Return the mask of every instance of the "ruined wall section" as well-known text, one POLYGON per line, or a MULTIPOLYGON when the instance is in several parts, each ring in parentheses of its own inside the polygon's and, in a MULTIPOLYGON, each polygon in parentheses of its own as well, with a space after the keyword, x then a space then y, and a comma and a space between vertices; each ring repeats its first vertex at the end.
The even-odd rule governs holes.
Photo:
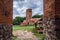
POLYGON ((56 28, 55 28, 57 40, 60 40, 60 0, 55 0, 55 22, 56 28))
POLYGON ((12 40, 12 20, 13 16, 12 18, 13 14, 13 0, 0 0, 0 40, 12 40))
POLYGON ((13 6, 13 3, 12 5, 13 1, 14 0, 0 0, 0 23, 3 24, 12 24, 12 20, 13 16, 12 18, 13 14, 13 8, 12 10, 13 6))
POLYGON ((44 0, 44 19, 43 17, 44 24, 43 22, 44 32, 45 40, 57 40, 56 35, 55 26, 57 25, 54 25, 55 19, 55 0, 44 0))
POLYGON ((43 25, 44 29, 45 40, 60 40, 60 0, 44 0, 44 17, 43 21, 44 21, 43 25))

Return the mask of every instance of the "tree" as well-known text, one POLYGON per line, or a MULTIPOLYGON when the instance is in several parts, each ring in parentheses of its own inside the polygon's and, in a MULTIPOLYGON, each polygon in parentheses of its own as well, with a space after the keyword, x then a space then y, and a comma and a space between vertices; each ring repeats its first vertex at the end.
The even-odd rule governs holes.
POLYGON ((13 18, 13 25, 18 25, 22 22, 23 22, 24 19, 25 21, 25 17, 21 17, 17 16, 17 18, 16 16, 14 20, 13 18))
POLYGON ((40 18, 44 15, 40 15, 36 14, 37 15, 32 16, 32 18, 40 18))

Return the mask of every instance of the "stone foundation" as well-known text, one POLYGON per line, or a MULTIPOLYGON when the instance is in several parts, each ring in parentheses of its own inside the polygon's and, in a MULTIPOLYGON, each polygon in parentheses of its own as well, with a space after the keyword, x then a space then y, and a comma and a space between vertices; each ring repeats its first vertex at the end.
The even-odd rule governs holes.
POLYGON ((6 25, 0 24, 0 40, 12 40, 12 25, 6 25))
POLYGON ((43 39, 48 40, 60 40, 60 18, 58 19, 54 18, 56 19, 46 20, 44 20, 43 29, 44 27, 44 33, 43 33, 45 38, 43 39))
POLYGON ((57 40, 57 37, 56 37, 56 31, 55 31, 55 27, 57 27, 53 24, 56 21, 53 19, 52 20, 44 20, 45 22, 43 25, 44 26, 44 36, 45 36, 45 40, 57 40), (46 22, 47 21, 47 22, 46 22))

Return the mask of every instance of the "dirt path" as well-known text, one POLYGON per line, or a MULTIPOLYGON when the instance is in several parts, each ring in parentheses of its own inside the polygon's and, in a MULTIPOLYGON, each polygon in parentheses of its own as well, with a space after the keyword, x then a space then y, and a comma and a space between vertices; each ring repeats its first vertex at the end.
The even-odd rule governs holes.
POLYGON ((32 32, 25 31, 17 30, 19 31, 14 31, 13 34, 15 36, 17 36, 17 40, 38 40, 38 39, 35 35, 34 36, 32 32))

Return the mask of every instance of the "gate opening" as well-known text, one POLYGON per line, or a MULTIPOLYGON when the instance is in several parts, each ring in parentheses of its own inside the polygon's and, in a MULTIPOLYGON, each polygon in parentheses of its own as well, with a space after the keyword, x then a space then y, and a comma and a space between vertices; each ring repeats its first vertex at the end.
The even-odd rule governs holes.
MULTIPOLYGON (((17 36, 16 40, 18 37, 18 35, 22 38, 19 38, 19 39, 26 39, 26 40, 30 40, 30 39, 33 40, 36 39, 36 40, 43 40, 43 27, 42 27, 42 18, 43 18, 43 0, 13 0, 13 34, 17 36), (28 38, 28 36, 30 37, 28 38), (23 35, 23 36, 20 36, 23 35), (18 33, 18 32, 20 32, 18 33), (15 34, 16 33, 16 34, 15 34), (23 34, 22 33, 23 33, 23 34), (35 37, 34 37, 35 36, 35 37), (33 38, 34 37, 34 38, 33 38)), ((15 37, 14 37, 15 38, 15 37)))

